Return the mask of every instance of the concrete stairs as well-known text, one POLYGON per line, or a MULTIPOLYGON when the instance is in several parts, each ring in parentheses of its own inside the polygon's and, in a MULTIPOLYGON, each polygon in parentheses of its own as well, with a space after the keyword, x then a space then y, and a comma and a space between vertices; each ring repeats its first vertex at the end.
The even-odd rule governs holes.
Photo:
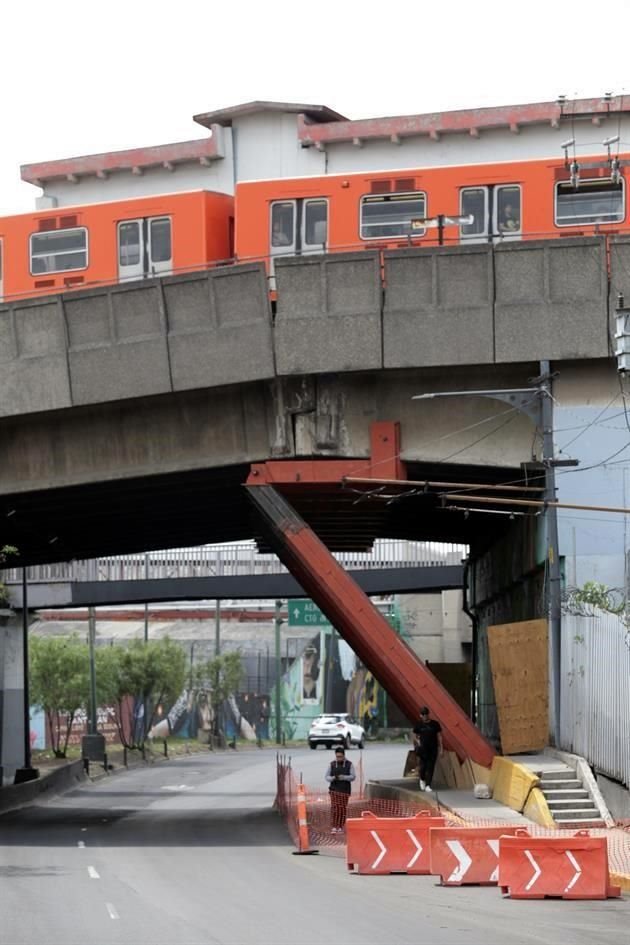
POLYGON ((545 770, 540 773, 541 779, 539 786, 545 796, 550 811, 558 827, 575 830, 606 826, 589 791, 578 777, 575 770, 559 762, 557 770, 545 770))

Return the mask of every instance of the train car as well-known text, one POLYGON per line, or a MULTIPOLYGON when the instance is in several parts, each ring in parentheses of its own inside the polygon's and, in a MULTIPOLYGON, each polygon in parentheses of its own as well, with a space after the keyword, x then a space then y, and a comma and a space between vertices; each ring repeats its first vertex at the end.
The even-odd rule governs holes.
POLYGON ((195 191, 48 210, 0 218, 0 300, 7 301, 98 284, 129 280, 190 269, 201 269, 214 262, 230 259, 233 255, 234 223, 233 198, 226 194, 204 191, 195 191))
POLYGON ((580 167, 555 159, 443 167, 290 179, 241 182, 236 187, 236 253, 239 260, 258 259, 273 260, 280 256, 418 245, 453 244, 628 232, 625 181, 621 170, 628 156, 607 160, 601 156, 582 159, 580 167))

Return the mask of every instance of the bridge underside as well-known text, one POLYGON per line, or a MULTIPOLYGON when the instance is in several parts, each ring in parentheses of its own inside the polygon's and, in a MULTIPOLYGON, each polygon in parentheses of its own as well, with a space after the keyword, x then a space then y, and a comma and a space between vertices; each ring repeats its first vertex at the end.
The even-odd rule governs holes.
MULTIPOLYGON (((19 554, 11 559, 12 566, 98 557, 106 555, 257 538, 265 545, 244 489, 250 465, 236 465, 226 468, 145 477, 3 496, 0 505, 3 513, 2 542, 19 548, 19 554)), ((503 516, 484 516, 483 536, 474 518, 444 508, 438 489, 396 495, 395 499, 365 497, 365 490, 324 481, 307 489, 283 488, 296 510, 332 551, 368 551, 376 537, 454 542, 486 547, 504 532, 506 524, 503 516)), ((491 484, 510 482, 522 478, 522 469, 407 463, 407 475, 413 480, 491 484)))

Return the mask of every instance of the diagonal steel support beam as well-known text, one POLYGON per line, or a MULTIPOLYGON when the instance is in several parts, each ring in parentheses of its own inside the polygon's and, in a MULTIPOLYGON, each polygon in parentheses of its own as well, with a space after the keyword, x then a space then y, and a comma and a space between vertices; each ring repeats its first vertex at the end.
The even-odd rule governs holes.
POLYGON ((494 750, 459 706, 376 609, 367 596, 344 570, 325 546, 279 491, 272 484, 246 485, 248 494, 258 512, 266 539, 277 555, 410 720, 417 719, 420 707, 426 703, 443 726, 446 743, 463 759, 467 757, 482 765, 491 766, 494 750))

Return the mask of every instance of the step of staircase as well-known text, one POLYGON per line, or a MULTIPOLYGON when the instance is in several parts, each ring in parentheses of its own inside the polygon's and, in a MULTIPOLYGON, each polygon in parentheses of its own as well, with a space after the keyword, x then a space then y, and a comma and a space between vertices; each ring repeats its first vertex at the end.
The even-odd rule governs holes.
POLYGON ((589 819, 585 818, 563 817, 556 817, 554 820, 558 828, 567 829, 579 830, 583 829, 600 828, 605 826, 604 821, 598 817, 594 817, 589 819))
POLYGON ((581 781, 577 778, 565 777, 562 779, 551 780, 546 777, 540 781, 540 788, 546 795, 547 791, 566 790, 578 790, 583 788, 581 781))
POLYGON ((576 788, 564 789, 543 790, 548 803, 564 801, 583 800, 588 801, 590 796, 587 790, 581 787, 574 787, 576 788))
POLYGON ((553 801, 548 801, 548 807, 553 816, 557 814, 568 813, 578 811, 590 810, 595 816, 599 816, 598 810, 589 798, 585 797, 577 800, 553 801))
POLYGON ((575 771, 567 765, 554 769, 546 769, 541 772, 541 778, 545 780, 563 780, 569 777, 575 777, 575 771))

